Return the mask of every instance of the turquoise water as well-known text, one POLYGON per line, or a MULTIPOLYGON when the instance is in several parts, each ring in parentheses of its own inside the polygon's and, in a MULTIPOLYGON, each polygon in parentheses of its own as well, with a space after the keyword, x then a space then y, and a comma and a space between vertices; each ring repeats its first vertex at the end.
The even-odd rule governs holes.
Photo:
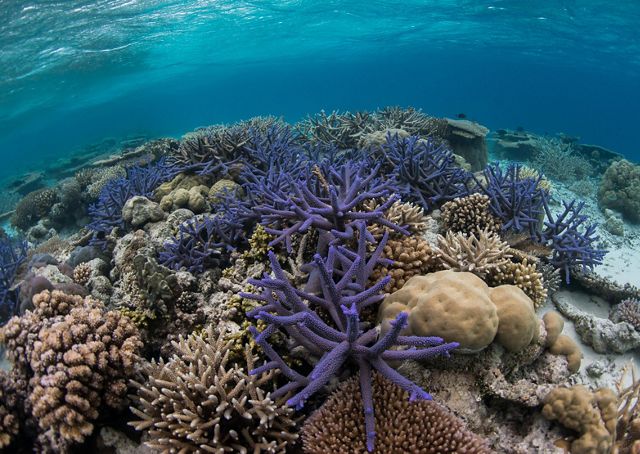
POLYGON ((523 2, 519 1, 350 1, 158 1, 113 0, 107 1, 0 1, 0 150, 4 165, 0 169, 0 178, 37 166, 102 138, 141 134, 153 136, 177 135, 202 125, 236 120, 262 114, 282 115, 291 122, 321 109, 359 110, 388 105, 412 105, 438 117, 465 114, 493 129, 522 127, 538 133, 566 132, 639 160, 640 151, 637 139, 640 93, 640 2, 578 1, 523 2))

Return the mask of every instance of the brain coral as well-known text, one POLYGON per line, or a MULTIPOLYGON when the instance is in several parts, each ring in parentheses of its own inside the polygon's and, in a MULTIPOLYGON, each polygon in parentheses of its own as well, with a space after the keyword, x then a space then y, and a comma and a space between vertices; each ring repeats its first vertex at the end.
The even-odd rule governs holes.
MULTIPOLYGON (((378 436, 374 453, 395 454, 431 453, 435 454, 458 453, 474 454, 491 452, 485 441, 467 429, 461 421, 442 406, 432 401, 423 400, 409 401, 408 393, 376 372, 373 381, 373 396, 376 403, 375 426, 378 436)), ((315 412, 306 422, 302 429, 303 451, 308 454, 347 454, 368 452, 365 445, 366 438, 360 387, 356 376, 341 385, 320 409, 315 412)))
POLYGON ((496 336, 499 320, 495 304, 490 299, 488 286, 479 278, 471 273, 446 270, 411 278, 402 289, 386 297, 379 309, 379 318, 384 321, 383 330, 388 328, 388 324, 399 312, 404 311, 409 313, 408 331, 413 335, 423 336, 428 335, 441 337, 447 341, 454 341, 460 344, 458 350, 477 351, 489 345, 496 336))
POLYGON ((614 209, 619 211, 630 221, 636 223, 640 223, 640 166, 632 163, 626 160, 621 160, 611 164, 602 178, 598 192, 598 201, 601 207, 614 209))
POLYGON ((461 344, 456 351, 469 352, 479 351, 489 345, 494 339, 510 351, 519 351, 537 338, 539 322, 533 309, 533 303, 518 287, 505 285, 492 289, 481 279, 472 273, 447 270, 421 276, 414 276, 398 291, 387 296, 379 308, 378 318, 382 323, 383 332, 388 331, 390 322, 402 311, 409 313, 408 326, 404 334, 421 336, 427 334, 441 337, 446 341, 454 341, 461 344))

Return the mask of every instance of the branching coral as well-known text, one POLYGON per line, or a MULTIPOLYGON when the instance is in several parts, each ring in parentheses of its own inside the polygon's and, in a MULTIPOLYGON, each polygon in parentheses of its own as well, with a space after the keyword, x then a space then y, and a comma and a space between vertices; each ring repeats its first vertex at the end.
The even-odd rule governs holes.
POLYGON ((447 230, 468 234, 472 234, 484 230, 493 233, 499 233, 502 225, 501 220, 492 214, 490 210, 490 200, 488 196, 476 193, 465 197, 457 198, 444 204, 441 209, 443 226, 447 230))
POLYGON ((404 285, 412 276, 424 274, 437 268, 436 252, 431 247, 428 242, 421 238, 416 236, 408 236, 396 240, 392 239, 388 241, 384 248, 382 257, 393 261, 393 263, 388 265, 382 265, 376 268, 371 276, 372 282, 375 282, 388 275, 390 279, 385 291, 391 293, 403 287, 404 285))
POLYGON ((502 230, 518 233, 527 232, 531 234, 535 232, 543 214, 543 201, 548 193, 539 185, 543 178, 541 175, 535 179, 521 176, 521 166, 514 164, 510 165, 505 172, 496 163, 487 167, 483 172, 483 180, 474 179, 476 184, 472 192, 478 191, 489 197, 491 213, 502 221, 502 230))
POLYGON ((640 331, 640 301, 628 299, 623 301, 615 307, 612 314, 615 321, 621 321, 629 323, 637 330, 640 331))
MULTIPOLYGON (((410 402, 406 392, 378 373, 374 373, 372 383, 372 396, 376 407, 375 428, 378 434, 375 452, 388 454, 415 453, 491 453, 486 442, 466 428, 463 422, 439 404, 425 400, 410 402)), ((305 423, 302 431, 303 449, 306 454, 323 454, 327 453, 344 454, 365 452, 366 430, 363 414, 361 389, 357 380, 355 376, 339 387, 322 406, 305 423)))
POLYGON ((494 269, 499 266, 507 264, 509 260, 508 245, 497 235, 485 230, 474 234, 466 235, 462 233, 453 233, 449 230, 445 237, 438 235, 438 246, 435 250, 437 257, 443 268, 458 271, 469 271, 481 277, 485 276, 494 269))
POLYGON ((264 453, 284 453, 287 446, 298 437, 294 434, 296 423, 292 416, 293 410, 285 405, 286 396, 271 398, 267 389, 272 383, 275 371, 249 375, 245 370, 253 368, 254 357, 248 346, 245 351, 246 368, 228 364, 228 358, 233 341, 224 332, 216 334, 211 326, 201 336, 194 334, 173 343, 177 353, 166 363, 162 360, 148 364, 145 369, 146 383, 131 382, 137 389, 137 396, 132 411, 139 419, 129 423, 138 430, 148 431, 150 439, 145 443, 150 447, 164 453, 180 452, 185 453, 213 452, 264 453))
POLYGON ((388 277, 367 288, 366 284, 381 252, 380 245, 369 260, 364 257, 365 251, 350 254, 343 248, 330 246, 326 260, 317 254, 313 261, 320 278, 321 296, 310 294, 296 289, 287 279, 274 254, 269 254, 274 277, 266 276, 260 280, 250 280, 251 284, 264 289, 261 294, 241 294, 242 297, 262 302, 264 305, 246 314, 268 322, 269 326, 260 333, 254 330, 256 343, 262 347, 270 361, 250 373, 257 374, 280 367, 282 374, 291 381, 277 390, 271 395, 276 398, 297 390, 296 394, 287 400, 288 404, 300 409, 307 399, 324 387, 331 378, 336 375, 348 359, 358 364, 367 436, 366 444, 369 451, 373 451, 375 435, 371 375, 373 368, 408 392, 412 398, 430 399, 430 395, 391 368, 386 362, 404 359, 426 359, 447 354, 458 345, 454 342, 443 345, 442 339, 431 337, 401 336, 400 333, 407 323, 407 313, 400 313, 392 323, 392 329, 378 340, 376 328, 363 332, 360 327, 360 314, 363 309, 380 301, 383 296, 378 293, 389 282, 388 277), (267 339, 279 329, 285 331, 295 343, 302 346, 312 354, 321 357, 309 375, 305 376, 289 367, 270 345, 267 339), (328 315, 332 324, 327 324, 312 307, 328 315), (390 349, 394 345, 411 347, 407 349, 390 349))
POLYGON ((526 258, 523 262, 516 263, 509 261, 492 269, 487 275, 487 281, 490 285, 495 286, 506 284, 518 286, 532 300, 536 309, 544 305, 547 298, 547 289, 544 285, 544 279, 534 263, 529 263, 526 258))
POLYGON ((565 142, 558 138, 544 137, 537 137, 536 142, 535 152, 533 160, 533 166, 541 170, 548 176, 560 181, 572 181, 576 179, 583 179, 589 176, 593 173, 593 169, 589 162, 584 158, 576 154, 572 143, 565 142))
MULTIPOLYGON (((424 209, 410 202, 403 202, 397 199, 384 213, 384 218, 395 225, 400 226, 406 229, 412 234, 422 234, 428 227, 428 218, 424 213, 424 209)), ((378 240, 382 238, 384 232, 388 232, 390 237, 402 235, 398 232, 388 227, 380 226, 376 224, 372 224, 368 228, 372 235, 378 240)), ((377 211, 383 202, 371 199, 363 202, 363 211, 373 212, 377 211)))
POLYGON ((431 140, 424 140, 417 136, 412 136, 405 138, 389 134, 386 143, 380 150, 380 158, 389 174, 395 178, 402 200, 415 202, 427 211, 431 210, 439 204, 452 199, 462 194, 464 190, 464 184, 468 177, 466 172, 455 165, 455 161, 452 151, 444 145, 437 145, 431 140))
POLYGON ((616 385, 616 389, 618 394, 618 415, 616 431, 616 446, 618 454, 636 454, 640 449, 640 380, 637 379, 635 368, 629 364, 625 369, 619 381, 616 385), (631 368, 631 383, 626 387, 623 386, 623 381, 627 376, 628 368, 631 368))
POLYGON ((318 166, 308 172, 304 179, 297 184, 291 182, 280 190, 266 195, 269 200, 255 208, 261 215, 265 230, 276 237, 270 244, 272 246, 284 242, 289 252, 292 247, 292 234, 297 233, 304 233, 311 227, 321 232, 317 251, 325 253, 328 244, 336 240, 346 241, 353 238, 354 227, 360 220, 370 224, 374 223, 407 234, 406 230, 385 219, 384 213, 395 201, 395 197, 390 197, 390 186, 380 180, 378 174, 379 166, 367 172, 364 164, 349 163, 337 167, 331 166, 322 169, 318 166), (386 198, 385 202, 374 211, 366 212, 357 209, 369 199, 386 198))
POLYGON ((42 438, 52 446, 66 446, 84 441, 93 431, 95 421, 105 408, 118 408, 123 404, 126 394, 126 382, 133 373, 138 351, 141 346, 136 329, 131 321, 116 311, 105 311, 101 303, 93 299, 67 295, 59 291, 45 291, 34 297, 34 312, 28 311, 23 317, 13 317, 0 333, 9 357, 14 363, 14 371, 18 377, 16 383, 28 391, 27 404, 41 431, 42 438))
POLYGON ((9 374, 5 371, 0 369, 0 449, 4 449, 8 447, 19 433, 20 429, 20 416, 18 411, 19 405, 19 399, 16 393, 15 385, 9 374))
POLYGON ((595 243, 599 238, 596 234, 596 224, 586 224, 588 217, 580 212, 584 206, 584 202, 577 203, 573 201, 568 203, 563 200, 564 211, 557 216, 553 215, 545 199, 543 204, 546 215, 545 226, 536 236, 538 242, 552 248, 553 252, 550 263, 564 271, 567 283, 570 283, 570 269, 575 266, 581 267, 583 271, 601 263, 607 251, 595 248, 595 243))
POLYGON ((135 166, 128 169, 126 177, 122 177, 111 180, 105 184, 101 191, 97 202, 89 207, 89 214, 91 218, 88 228, 94 232, 94 240, 99 242, 115 228, 124 229, 125 223, 122 217, 122 211, 125 204, 131 197, 140 196, 151 198, 155 189, 161 184, 172 179, 180 169, 167 164, 164 159, 157 163, 146 167, 135 166))
POLYGON ((177 236, 165 243, 164 248, 159 255, 159 262, 172 269, 179 270, 184 268, 193 273, 201 273, 211 267, 222 267, 228 262, 230 252, 234 249, 235 238, 242 233, 239 225, 230 224, 226 219, 218 216, 206 216, 202 218, 191 219, 180 225, 177 236))

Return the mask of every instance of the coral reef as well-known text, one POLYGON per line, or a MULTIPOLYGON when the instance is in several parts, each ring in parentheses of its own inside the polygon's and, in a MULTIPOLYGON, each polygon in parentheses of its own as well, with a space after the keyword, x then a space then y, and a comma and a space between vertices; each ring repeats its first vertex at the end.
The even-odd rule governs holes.
POLYGON ((619 161, 612 163, 605 173, 601 181, 598 191, 598 202, 602 208, 609 208, 620 212, 631 222, 640 223, 640 166, 623 159, 619 161))
POLYGON ((498 265, 491 269, 487 276, 487 283, 492 286, 504 285, 505 284, 517 286, 532 300, 536 309, 540 308, 546 302, 549 291, 545 286, 545 280, 542 273, 539 272, 535 264, 530 262, 525 258, 523 261, 518 263, 509 261, 503 264, 498 265))
MULTIPOLYGON (((428 218, 425 214, 423 208, 409 202, 403 202, 396 200, 384 213, 384 218, 393 224, 407 229, 410 233, 419 235, 428 229, 428 218)), ((381 226, 374 224, 367 228, 376 240, 380 240, 386 231, 391 238, 396 237, 401 235, 398 231, 385 226, 381 226)), ((379 210, 382 202, 372 199, 364 202, 362 207, 365 212, 375 212, 379 210)))
POLYGON ((8 318, 14 314, 17 307, 19 291, 14 288, 14 282, 17 276, 19 269, 26 259, 28 247, 26 241, 18 239, 12 239, 8 237, 0 237, 0 325, 4 323, 8 318))
POLYGON ((296 394, 287 400, 287 404, 301 409, 306 400, 327 384, 349 358, 358 365, 367 435, 366 446, 369 451, 373 450, 375 437, 373 404, 371 392, 371 372, 375 369, 408 392, 412 399, 430 399, 429 394, 399 374, 385 362, 406 359, 427 359, 443 355, 448 356, 448 352, 457 346, 457 342, 443 343, 442 339, 435 337, 401 336, 400 333, 407 323, 407 313, 401 313, 390 323, 391 327, 385 335, 376 340, 377 332, 375 328, 364 332, 360 326, 360 314, 363 309, 377 302, 383 297, 377 293, 388 283, 388 277, 370 287, 365 287, 371 273, 370 263, 377 263, 376 254, 367 262, 359 255, 351 259, 338 248, 331 246, 326 260, 316 254, 314 261, 315 266, 320 275, 322 296, 297 291, 286 278, 274 254, 269 253, 274 278, 266 276, 260 280, 249 280, 252 284, 265 290, 260 294, 241 293, 242 297, 265 303, 247 314, 268 322, 268 327, 260 333, 254 329, 256 343, 262 347, 271 361, 253 371, 257 373, 277 368, 291 381, 271 394, 275 398, 298 389, 296 394), (286 331, 293 340, 314 355, 321 357, 310 374, 306 376, 290 368, 269 344, 267 339, 279 329, 286 331), (326 312, 332 321, 330 326, 313 310, 303 300, 326 312), (415 347, 407 350, 392 350, 393 345, 415 347), (340 275, 339 283, 333 280, 340 275))
POLYGON ((458 271, 471 272, 483 278, 495 268, 507 264, 509 260, 508 245, 497 235, 484 230, 474 234, 453 233, 447 230, 446 237, 438 236, 438 247, 434 249, 438 260, 443 268, 458 271))
POLYGON ((140 419, 129 422, 136 430, 148 432, 149 436, 146 445, 160 452, 167 453, 179 451, 184 453, 199 452, 284 453, 287 446, 297 439, 295 432, 296 422, 293 416, 293 410, 285 405, 286 395, 279 398, 270 397, 268 389, 276 371, 248 374, 253 368, 254 357, 249 347, 245 349, 246 367, 228 364, 228 359, 232 342, 225 331, 216 334, 211 326, 200 335, 193 334, 174 343, 176 354, 167 361, 153 361, 144 368, 145 382, 131 382, 137 389, 137 396, 131 411, 140 419))
POLYGON ((490 210, 490 200, 487 195, 476 193, 465 197, 457 198, 444 204, 441 209, 443 227, 448 231, 465 233, 466 234, 474 234, 484 230, 490 233, 499 233, 502 227, 501 220, 492 214, 490 210))
POLYGON ((35 224, 42 218, 48 214, 58 198, 56 191, 50 188, 46 188, 35 191, 28 194, 22 198, 16 207, 15 212, 11 220, 12 224, 17 227, 24 230, 35 224))
POLYGON ((640 300, 624 300, 614 308, 610 318, 616 322, 626 322, 633 326, 636 330, 640 331, 640 300))
POLYGON ((40 429, 41 442, 58 448, 82 442, 93 432, 94 422, 102 412, 109 408, 119 409, 125 401, 127 388, 126 382, 133 374, 138 352, 141 346, 136 329, 130 320, 115 311, 105 311, 103 305, 96 300, 68 295, 59 291, 45 291, 33 297, 34 309, 23 316, 12 318, 0 332, 0 337, 7 349, 7 355, 14 364, 15 383, 26 395, 26 401, 20 404, 27 407, 40 429))
POLYGON ((543 408, 543 415, 550 420, 557 420, 566 427, 578 432, 580 436, 571 443, 571 452, 576 454, 599 453, 610 452, 614 444, 617 419, 617 398, 612 390, 604 388, 591 393, 586 387, 579 385, 569 388, 557 388, 550 392, 545 399, 545 404, 543 408))
POLYGON ((536 169, 540 169, 543 173, 554 180, 570 182, 576 180, 582 180, 590 176, 594 170, 589 162, 581 156, 575 153, 574 144, 554 137, 538 137, 532 164, 536 169))
MULTIPOLYGON (((378 373, 374 373, 372 384, 372 396, 376 407, 375 428, 378 435, 374 453, 487 453, 491 452, 486 442, 465 427, 464 423, 439 404, 424 400, 409 402, 408 393, 378 373)), ((309 454, 322 454, 330 452, 338 454, 357 453, 365 453, 366 431, 363 414, 361 390, 357 378, 353 377, 341 385, 318 410, 307 419, 302 429, 303 451, 309 454)))
POLYGON ((377 282, 386 276, 390 277, 389 282, 385 288, 385 292, 392 293, 402 288, 411 277, 424 274, 431 271, 435 271, 438 264, 436 253, 431 247, 428 242, 421 238, 414 236, 407 236, 396 240, 392 239, 387 241, 383 250, 382 258, 391 260, 393 263, 386 265, 381 265, 375 268, 371 276, 372 282, 377 282))

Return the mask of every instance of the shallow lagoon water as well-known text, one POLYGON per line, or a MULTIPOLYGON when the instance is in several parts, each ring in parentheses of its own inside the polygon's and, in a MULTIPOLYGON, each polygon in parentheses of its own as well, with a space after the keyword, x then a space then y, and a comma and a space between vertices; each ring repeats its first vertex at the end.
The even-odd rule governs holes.
POLYGON ((640 148, 637 137, 640 97, 640 5, 597 1, 559 1, 543 6, 510 1, 479 2, 191 1, 98 1, 0 3, 0 212, 0 312, 3 347, 0 381, 0 448, 12 452, 179 452, 367 452, 456 452, 573 452, 634 452, 639 449, 637 395, 640 384, 633 376, 640 341, 640 148), (406 335, 441 336, 420 354, 407 349, 416 338, 394 338, 394 348, 378 344, 407 313, 406 335), (388 274, 392 281, 369 298, 360 293, 388 274), (437 404, 408 404, 409 394, 424 397, 427 390, 437 404), (249 331, 253 325, 279 332, 267 339, 249 331), (224 394, 234 390, 250 397, 239 404, 224 394), (379 419, 372 423, 362 408, 371 402, 379 419), (512 212, 512 189, 526 201, 512 212), (440 421, 464 434, 456 443, 440 421), (234 402, 226 413, 209 402, 234 402), (577 223, 557 226, 564 212, 577 223), (333 348, 339 340, 349 345, 339 356, 333 348), (479 252, 484 247, 498 250, 486 260, 479 252), (392 193, 411 205, 392 206, 392 193), (275 390, 285 385, 293 392, 282 398, 275 390), (370 349, 364 357, 351 336, 370 349), (333 294, 326 286, 351 283, 333 294), (399 447, 387 433, 409 441, 399 447), (350 193, 372 171, 372 180, 350 193), (252 374, 268 357, 270 366, 252 374), (513 228, 513 218, 529 226, 513 228), (292 291, 304 302, 293 305, 292 291))

